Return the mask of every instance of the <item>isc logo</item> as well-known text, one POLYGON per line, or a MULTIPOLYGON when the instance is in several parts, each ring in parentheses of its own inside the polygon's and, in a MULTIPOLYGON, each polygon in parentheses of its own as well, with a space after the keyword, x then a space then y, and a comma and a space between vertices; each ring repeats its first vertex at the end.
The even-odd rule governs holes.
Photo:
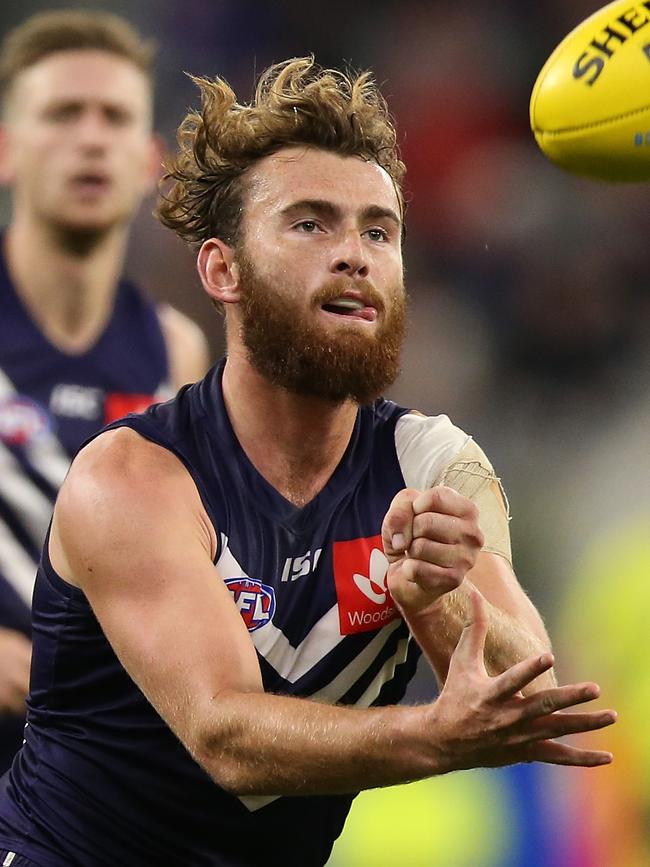
POLYGON ((303 555, 296 557, 290 557, 285 560, 281 578, 282 582, 294 581, 313 572, 317 566, 319 558, 322 552, 322 548, 318 548, 313 551, 309 550, 303 555))
POLYGON ((270 622, 275 612, 275 594, 272 587, 264 584, 258 580, 242 576, 224 580, 226 585, 247 627, 249 632, 255 631, 270 622))

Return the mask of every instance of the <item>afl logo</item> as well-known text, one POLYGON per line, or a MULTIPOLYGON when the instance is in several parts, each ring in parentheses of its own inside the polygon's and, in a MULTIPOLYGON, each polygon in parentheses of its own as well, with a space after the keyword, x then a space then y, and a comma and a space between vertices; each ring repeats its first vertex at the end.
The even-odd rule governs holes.
POLYGON ((258 580, 243 576, 224 580, 226 585, 249 631, 252 632, 262 627, 272 619, 275 611, 275 596, 274 589, 258 580))
POLYGON ((0 402, 0 441, 11 446, 24 446, 28 445, 42 435, 50 431, 52 427, 48 413, 38 403, 27 397, 16 395, 0 402))

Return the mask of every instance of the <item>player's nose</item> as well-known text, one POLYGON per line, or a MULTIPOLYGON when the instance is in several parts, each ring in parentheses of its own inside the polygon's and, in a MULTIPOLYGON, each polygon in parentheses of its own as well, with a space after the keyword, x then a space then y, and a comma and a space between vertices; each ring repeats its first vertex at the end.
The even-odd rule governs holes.
POLYGON ((350 232, 342 236, 336 247, 331 260, 330 270, 335 274, 343 274, 347 276, 367 278, 369 271, 369 265, 367 256, 365 252, 362 239, 357 232, 350 232))
POLYGON ((107 126, 105 121, 98 113, 92 112, 86 112, 79 120, 76 131, 78 144, 83 148, 96 149, 104 149, 107 145, 107 126))

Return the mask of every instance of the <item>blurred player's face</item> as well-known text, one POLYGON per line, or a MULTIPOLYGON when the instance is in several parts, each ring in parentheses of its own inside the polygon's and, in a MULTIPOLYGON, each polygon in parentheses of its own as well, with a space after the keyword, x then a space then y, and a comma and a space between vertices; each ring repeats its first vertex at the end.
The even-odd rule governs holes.
POLYGON ((402 272, 400 208, 392 181, 384 170, 357 157, 344 157, 318 149, 291 147, 262 160, 249 176, 243 228, 244 240, 237 253, 241 288, 240 335, 253 365, 271 381, 294 392, 339 401, 351 398, 363 404, 376 398, 397 376, 405 323, 405 297, 402 272))
POLYGON ((151 98, 150 85, 140 70, 126 59, 103 51, 82 50, 59 52, 48 56, 19 74, 8 97, 3 131, 0 166, 4 182, 11 186, 15 219, 39 220, 66 232, 103 233, 128 221, 153 182, 155 173, 155 149, 151 131, 151 98))

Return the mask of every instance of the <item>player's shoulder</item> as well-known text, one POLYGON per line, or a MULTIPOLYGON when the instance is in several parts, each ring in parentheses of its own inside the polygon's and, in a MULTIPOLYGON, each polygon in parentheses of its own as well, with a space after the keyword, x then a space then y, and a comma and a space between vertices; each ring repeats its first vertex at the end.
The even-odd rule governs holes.
POLYGON ((194 344, 206 341, 202 330, 194 320, 176 308, 166 303, 162 303, 157 306, 158 315, 164 331, 168 334, 171 339, 183 340, 189 344, 194 344))
POLYGON ((179 459, 167 449, 144 437, 129 427, 120 427, 104 431, 83 447, 73 461, 66 479, 59 494, 59 499, 64 501, 70 498, 83 501, 95 498, 121 498, 126 502, 133 502, 140 497, 148 497, 152 494, 162 499, 171 488, 180 484, 187 473, 179 459))
POLYGON ((416 410, 409 410, 400 416, 397 422, 395 435, 398 451, 416 448, 422 445, 428 449, 437 448, 446 451, 459 451, 471 439, 470 435, 453 423, 446 414, 432 415, 426 415, 416 410))
POLYGON ((174 386, 178 388, 187 383, 196 381, 204 375, 209 365, 210 354, 207 340, 204 333, 197 323, 177 309, 166 303, 158 306, 157 311, 168 354, 170 369, 170 373, 174 386))
MULTIPOLYGON (((54 511, 49 546, 50 559, 57 573, 69 583, 83 589, 93 570, 84 566, 95 558, 98 562, 119 561, 125 557, 139 558, 145 554, 148 561, 169 546, 179 533, 205 533, 205 550, 216 551, 216 536, 205 516, 197 490, 181 461, 169 451, 125 426, 102 432, 79 452, 58 495, 54 511)), ((134 581, 138 573, 134 570, 134 581)))
POLYGON ((423 489, 433 485, 448 465, 472 442, 472 437, 452 422, 448 416, 444 414, 429 416, 411 409, 398 419, 395 429, 395 446, 402 473, 408 486, 423 489))

